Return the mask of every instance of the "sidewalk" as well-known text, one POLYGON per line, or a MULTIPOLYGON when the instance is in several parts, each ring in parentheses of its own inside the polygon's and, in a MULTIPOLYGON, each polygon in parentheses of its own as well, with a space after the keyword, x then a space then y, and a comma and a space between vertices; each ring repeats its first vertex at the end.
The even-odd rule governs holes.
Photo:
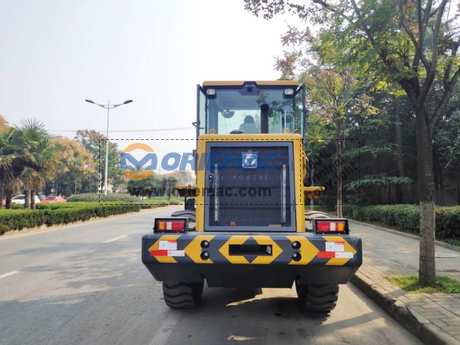
MULTIPOLYGON (((363 242, 363 265, 353 279, 353 283, 373 298, 396 319, 402 323, 427 344, 460 344, 460 294, 409 294, 404 290, 396 286, 383 277, 390 275, 395 276, 418 275, 418 260, 419 244, 418 240, 380 230, 372 225, 356 222, 350 220, 350 227, 353 234, 361 235, 363 242)), ((437 275, 447 276, 460 281, 460 253, 440 246, 436 246, 436 263, 437 275)))

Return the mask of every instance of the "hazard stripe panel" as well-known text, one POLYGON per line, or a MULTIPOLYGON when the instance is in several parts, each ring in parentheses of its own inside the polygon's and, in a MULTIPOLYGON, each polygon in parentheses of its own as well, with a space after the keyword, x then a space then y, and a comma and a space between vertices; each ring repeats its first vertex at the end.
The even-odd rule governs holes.
POLYGON ((254 236, 254 238, 259 245, 266 245, 271 246, 272 255, 263 256, 259 256, 254 259, 251 263, 252 264, 269 264, 273 262, 283 251, 277 244, 273 239, 268 236, 254 236))
POLYGON ((333 243, 331 242, 338 244, 343 244, 343 251, 341 247, 340 250, 335 252, 335 254, 326 264, 326 265, 331 266, 342 266, 347 263, 350 259, 349 257, 340 257, 340 254, 338 255, 336 254, 340 253, 352 253, 352 256, 356 254, 358 252, 341 236, 323 236, 324 240, 325 238, 326 243, 333 243))
POLYGON ((169 241, 175 241, 181 236, 179 235, 162 235, 160 239, 153 244, 149 249, 151 256, 156 258, 160 263, 177 263, 177 262, 174 257, 166 255, 167 256, 161 255, 156 255, 159 254, 163 254, 164 251, 169 251, 158 248, 163 240, 164 242, 169 241))
POLYGON ((293 260, 288 263, 291 265, 306 265, 312 261, 315 257, 319 250, 318 250, 316 246, 311 243, 306 237, 302 236, 288 236, 287 238, 292 242, 290 243, 299 242, 300 244, 300 252, 301 258, 298 262, 293 260))
POLYGON ((213 235, 203 235, 199 236, 195 236, 197 237, 186 247, 185 248, 185 252, 188 257, 195 263, 200 264, 211 264, 213 263, 211 259, 205 260, 204 261, 201 257, 202 251, 201 244, 204 240, 210 243, 211 241, 215 236, 213 235))
POLYGON ((230 263, 235 264, 249 264, 249 261, 243 256, 238 255, 232 256, 230 255, 229 250, 229 246, 232 245, 241 245, 245 242, 251 237, 249 236, 244 236, 238 235, 236 236, 231 236, 228 240, 219 250, 219 251, 230 263))
POLYGON ((356 251, 362 247, 359 237, 347 235, 342 236, 338 235, 290 234, 271 234, 249 235, 238 234, 234 235, 226 234, 206 234, 186 233, 184 234, 158 234, 148 235, 149 239, 147 244, 149 256, 159 263, 176 264, 222 264, 265 265, 274 264, 301 265, 342 266, 356 259, 361 261, 361 252, 356 251), (264 252, 246 253, 229 249, 231 245, 235 247, 242 246, 259 248, 264 252))

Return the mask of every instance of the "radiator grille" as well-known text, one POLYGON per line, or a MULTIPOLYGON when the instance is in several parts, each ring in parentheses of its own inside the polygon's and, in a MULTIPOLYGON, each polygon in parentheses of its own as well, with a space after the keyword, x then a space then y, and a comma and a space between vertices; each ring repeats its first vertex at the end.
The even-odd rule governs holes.
POLYGON ((225 158, 221 161, 212 159, 208 161, 207 181, 206 210, 206 230, 260 230, 287 231, 294 230, 294 214, 295 210, 293 188, 293 171, 291 155, 292 149, 290 143, 266 144, 236 144, 208 144, 208 151, 211 157, 231 157, 233 165, 229 165, 225 158), (245 168, 245 160, 244 159, 257 157, 257 168, 250 164, 255 162, 251 158, 245 168))

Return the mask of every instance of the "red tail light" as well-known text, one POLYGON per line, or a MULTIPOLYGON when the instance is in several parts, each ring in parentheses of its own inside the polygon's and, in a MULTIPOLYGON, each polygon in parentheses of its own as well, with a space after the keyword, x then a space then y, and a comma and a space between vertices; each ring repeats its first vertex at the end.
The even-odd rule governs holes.
POLYGON ((182 218, 163 218, 161 219, 157 218, 156 220, 155 218, 155 223, 154 232, 185 232, 187 228, 188 224, 188 219, 182 218))
POLYGON ((344 219, 319 219, 315 220, 315 228, 317 233, 340 233, 347 234, 349 233, 348 224, 348 220, 344 219))

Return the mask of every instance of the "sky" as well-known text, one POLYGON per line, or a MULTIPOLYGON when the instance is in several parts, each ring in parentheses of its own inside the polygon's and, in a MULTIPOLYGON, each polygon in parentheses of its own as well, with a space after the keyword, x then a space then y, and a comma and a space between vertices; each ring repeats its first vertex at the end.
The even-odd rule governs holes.
POLYGON ((117 143, 121 149, 134 142, 147 142, 160 156, 168 151, 189 152, 194 148, 195 130, 190 124, 196 119, 196 86, 206 80, 271 80, 279 78, 279 73, 274 70, 275 56, 282 56, 283 48, 279 38, 287 29, 287 21, 291 24, 297 21, 291 16, 279 16, 269 21, 259 18, 244 10, 244 0, 125 0, 44 0, 40 1, 0 0, 0 113, 11 124, 19 124, 21 119, 32 118, 41 121, 52 134, 74 137, 77 129, 94 129, 105 133, 108 115, 104 109, 85 102, 86 98, 98 103, 122 103, 130 98, 134 102, 114 109, 110 114, 110 140, 117 143), (189 128, 181 130, 161 130, 168 128, 189 128), (158 139, 192 139, 182 141, 158 139))

